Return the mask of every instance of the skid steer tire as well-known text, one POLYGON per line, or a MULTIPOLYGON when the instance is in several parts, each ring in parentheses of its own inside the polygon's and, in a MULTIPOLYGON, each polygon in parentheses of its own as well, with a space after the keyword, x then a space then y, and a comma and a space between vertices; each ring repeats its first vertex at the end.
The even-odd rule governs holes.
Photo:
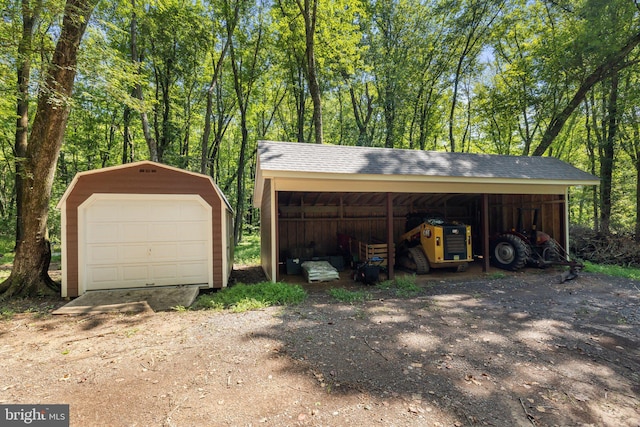
POLYGON ((516 271, 524 267, 527 263, 531 255, 530 252, 530 247, 518 236, 510 234, 504 234, 497 237, 493 243, 491 250, 492 262, 496 267, 511 271, 516 271))

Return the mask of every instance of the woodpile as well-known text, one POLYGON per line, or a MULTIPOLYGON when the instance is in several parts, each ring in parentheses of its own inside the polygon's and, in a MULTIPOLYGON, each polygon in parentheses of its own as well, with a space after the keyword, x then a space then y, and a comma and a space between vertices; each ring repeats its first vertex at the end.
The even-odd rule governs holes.
POLYGON ((582 260, 589 261, 594 263, 616 265, 631 267, 640 267, 640 243, 636 242, 633 235, 626 233, 619 233, 604 234, 583 226, 571 226, 570 231, 570 253, 574 256, 582 260))

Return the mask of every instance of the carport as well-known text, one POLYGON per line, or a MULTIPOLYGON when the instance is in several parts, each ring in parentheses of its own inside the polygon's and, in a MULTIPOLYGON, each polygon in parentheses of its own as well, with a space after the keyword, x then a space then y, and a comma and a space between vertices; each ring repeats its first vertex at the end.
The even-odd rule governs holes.
MULTIPOLYGON (((266 275, 275 282, 286 270, 287 259, 299 257, 328 257, 341 252, 340 236, 353 236, 359 244, 391 246, 404 231, 405 220, 407 213, 423 211, 438 211, 448 219, 470 224, 473 230, 474 252, 482 261, 484 272, 489 269, 489 238, 492 234, 515 227, 521 208, 524 224, 531 223, 534 209, 539 212, 537 227, 568 248, 568 191, 571 186, 598 185, 598 178, 556 158, 456 153, 266 141, 259 141, 253 205, 261 210, 261 263, 266 275)), ((389 251, 389 276, 393 277, 393 251, 389 251)))

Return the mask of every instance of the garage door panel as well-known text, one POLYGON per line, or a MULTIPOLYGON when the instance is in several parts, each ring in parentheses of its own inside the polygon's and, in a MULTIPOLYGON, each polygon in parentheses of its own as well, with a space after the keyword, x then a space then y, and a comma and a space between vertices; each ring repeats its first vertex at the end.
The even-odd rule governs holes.
POLYGON ((151 249, 151 257, 154 262, 163 261, 167 262, 171 261, 175 261, 178 257, 178 246, 174 242, 169 244, 155 244, 151 249))
POLYGON ((146 202, 130 200, 125 200, 120 204, 121 208, 118 212, 118 216, 117 217, 120 222, 145 222, 149 220, 150 216, 149 210, 150 206, 146 202))
POLYGON ((110 222, 119 220, 119 215, 120 207, 108 201, 104 200, 99 200, 94 203, 91 210, 87 214, 87 219, 90 221, 105 221, 110 222))
MULTIPOLYGON (((141 264, 134 264, 130 265, 125 265, 121 267, 122 274, 122 278, 123 282, 131 282, 135 281, 139 285, 146 285, 147 281, 149 277, 149 266, 141 264)), ((133 283, 128 283, 130 287, 133 283)))
POLYGON ((180 211, 180 216, 181 220, 188 221, 193 221, 206 220, 207 216, 201 207, 195 204, 184 204, 180 206, 181 213, 180 211))
POLYGON ((118 258, 119 249, 119 245, 90 245, 87 249, 87 260, 90 265, 99 264, 114 264, 118 263, 119 257, 118 258))
POLYGON ((121 233, 119 237, 119 241, 125 243, 147 242, 148 237, 149 233, 147 224, 133 223, 122 223, 120 226, 121 233))
POLYGON ((117 223, 92 223, 87 231, 86 236, 86 242, 90 244, 97 243, 114 243, 119 241, 119 227, 117 223))
POLYGON ((91 269, 91 276, 90 280, 94 283, 102 288, 108 288, 112 287, 112 285, 117 283, 119 278, 118 272, 119 269, 115 266, 101 266, 99 267, 95 267, 91 269))
POLYGON ((189 283, 206 283, 208 275, 208 266, 206 262, 202 262, 198 263, 181 263, 177 266, 179 267, 178 272, 179 276, 188 280, 189 283))
POLYGON ((179 259, 206 259, 207 253, 207 247, 206 242, 190 242, 186 243, 179 244, 179 259))
POLYGON ((148 241, 154 242, 163 241, 174 241, 179 240, 181 236, 177 228, 175 223, 162 223, 157 222, 149 224, 148 241))
POLYGON ((187 222, 178 224, 178 232, 181 241, 189 241, 193 240, 197 241, 200 240, 204 240, 202 235, 204 227, 203 226, 207 223, 201 222, 187 222))
POLYGON ((143 263, 148 262, 149 256, 149 249, 148 245, 144 244, 128 244, 120 246, 120 256, 117 263, 124 265, 134 263, 143 263))
POLYGON ((150 215, 157 221, 173 221, 177 218, 181 219, 180 218, 180 213, 181 209, 179 203, 171 202, 157 202, 149 209, 151 210, 150 215))
POLYGON ((171 196, 154 196, 133 200, 126 195, 121 199, 111 194, 91 203, 84 212, 83 281, 87 290, 190 284, 209 284, 212 274, 211 245, 211 208, 199 198, 190 198, 171 196))
POLYGON ((150 267, 150 272, 155 284, 159 284, 162 280, 167 279, 176 279, 178 276, 178 268, 177 264, 168 264, 152 264, 150 267))

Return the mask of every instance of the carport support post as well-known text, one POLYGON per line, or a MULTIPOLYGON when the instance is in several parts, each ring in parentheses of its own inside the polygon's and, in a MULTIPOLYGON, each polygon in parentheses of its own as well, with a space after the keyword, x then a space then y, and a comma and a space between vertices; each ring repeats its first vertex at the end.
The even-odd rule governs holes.
POLYGON ((489 269, 490 258, 489 233, 489 209, 488 194, 482 194, 482 236, 482 252, 483 258, 482 271, 486 273, 489 269))
POLYGON ((393 197, 392 193, 387 193, 387 259, 388 279, 392 280, 395 278, 394 267, 395 260, 394 239, 393 226, 394 226, 393 203, 392 205, 393 197))

